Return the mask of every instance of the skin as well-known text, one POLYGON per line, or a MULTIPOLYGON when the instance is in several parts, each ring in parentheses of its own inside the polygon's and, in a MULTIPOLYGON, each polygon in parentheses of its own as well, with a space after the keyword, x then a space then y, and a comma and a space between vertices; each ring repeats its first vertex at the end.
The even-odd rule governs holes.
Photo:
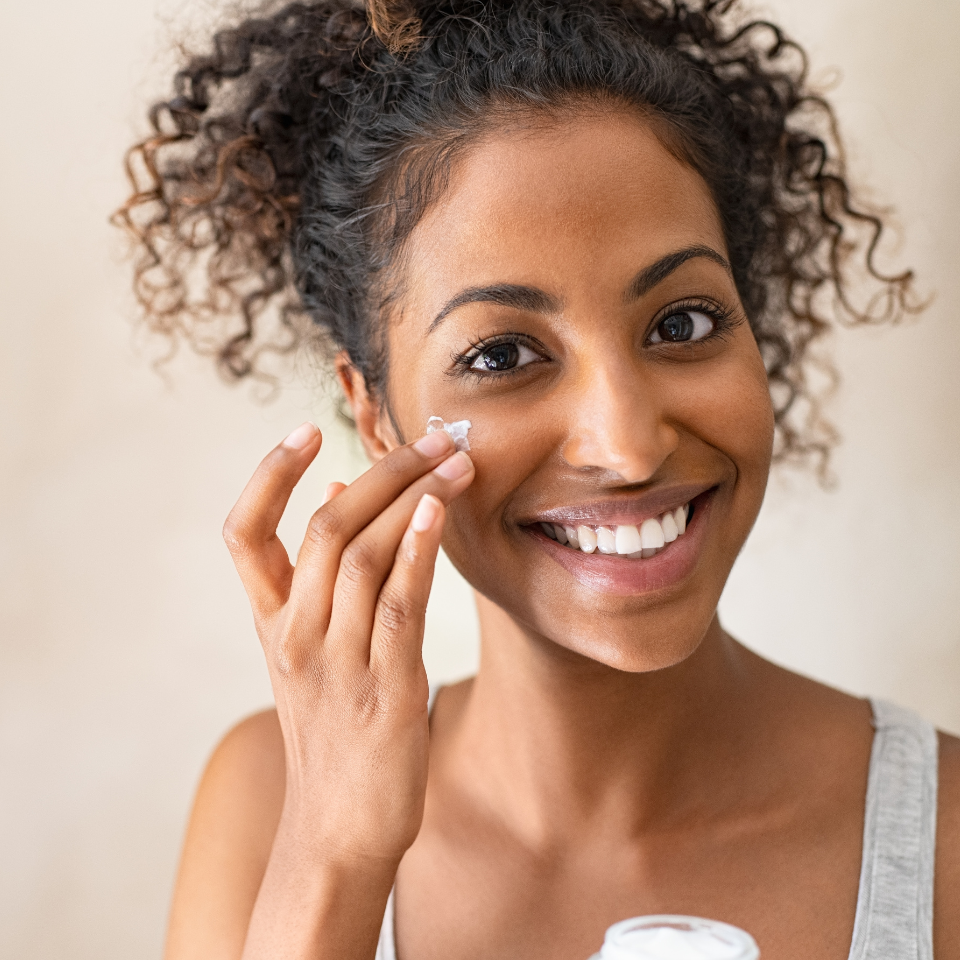
MULTIPOLYGON (((372 958, 387 896, 395 879, 399 957, 583 960, 598 948, 608 924, 640 913, 690 913, 733 922, 754 934, 765 960, 845 960, 856 908, 871 730, 869 704, 786 671, 752 654, 722 631, 716 601, 760 508, 770 464, 772 413, 763 366, 728 269, 723 234, 707 187, 636 115, 610 110, 500 127, 460 159, 446 192, 419 223, 398 266, 401 308, 389 327, 390 373, 386 404, 371 396, 345 358, 339 372, 373 468, 348 488, 335 484, 310 524, 294 570, 274 533, 288 496, 320 448, 320 435, 309 426, 266 457, 228 521, 224 532, 252 604, 278 706, 235 727, 215 752, 197 794, 173 904, 167 958, 372 958), (585 557, 573 568, 537 530, 536 518, 557 510, 639 518, 699 491, 684 564, 653 563, 643 584, 585 557), (442 690, 428 723, 421 647, 425 603, 440 537, 449 556, 477 592, 483 652, 477 677, 442 690), (656 343, 657 324, 680 304, 691 311, 720 306, 726 328, 692 343, 656 343), (494 378, 451 362, 480 339, 505 336, 529 349, 513 371, 494 378), (404 445, 435 414, 472 421, 470 458, 435 433, 433 454, 404 445), (435 320, 458 294, 492 285, 527 287, 523 303, 463 302, 435 320), (705 247, 717 256, 691 256, 635 297, 636 276, 667 255, 705 247)), ((960 743, 942 734, 934 937, 937 960, 960 958, 960 743)))

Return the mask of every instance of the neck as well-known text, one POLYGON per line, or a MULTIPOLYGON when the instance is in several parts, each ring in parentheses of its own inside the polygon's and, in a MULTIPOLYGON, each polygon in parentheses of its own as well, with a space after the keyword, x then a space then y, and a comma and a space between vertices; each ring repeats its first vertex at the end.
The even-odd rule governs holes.
POLYGON ((586 823, 630 833, 679 816, 715 796, 722 774, 737 758, 732 752, 750 739, 759 660, 725 634, 714 617, 696 651, 679 665, 648 673, 629 673, 600 664, 524 632, 502 610, 483 598, 478 598, 483 643, 480 669, 468 692, 456 733, 456 755, 470 765, 457 771, 459 783, 467 783, 473 800, 534 844, 563 842, 562 833, 583 838, 586 823))

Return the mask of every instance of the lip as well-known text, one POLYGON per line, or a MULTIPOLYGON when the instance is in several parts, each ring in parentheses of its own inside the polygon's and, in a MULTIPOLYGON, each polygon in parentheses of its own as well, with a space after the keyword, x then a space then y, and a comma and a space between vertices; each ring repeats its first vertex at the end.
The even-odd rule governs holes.
MULTIPOLYGON (((706 524, 717 487, 713 487, 690 498, 694 503, 693 515, 684 534, 665 546, 658 554, 646 560, 594 553, 589 555, 561 544, 549 538, 535 525, 523 527, 526 533, 562 567, 585 587, 597 592, 621 596, 632 596, 657 592, 677 586, 692 573, 701 551, 706 524)), ((653 498, 645 499, 644 505, 654 502, 653 498)), ((598 515, 592 511, 589 516, 591 521, 598 515)), ((606 523, 615 523, 614 519, 607 519, 606 523)), ((682 500, 677 506, 690 501, 682 500)), ((645 516, 657 516, 655 512, 645 516)))
POLYGON ((713 488, 713 484, 700 483, 674 486, 651 492, 640 497, 598 501, 551 509, 521 520, 523 526, 543 522, 574 526, 581 524, 592 526, 625 525, 639 525, 647 519, 658 517, 696 499, 713 488))

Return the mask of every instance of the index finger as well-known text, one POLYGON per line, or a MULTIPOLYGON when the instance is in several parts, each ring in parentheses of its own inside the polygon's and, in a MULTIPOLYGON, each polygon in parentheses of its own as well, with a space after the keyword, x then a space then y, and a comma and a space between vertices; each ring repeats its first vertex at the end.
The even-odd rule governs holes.
POLYGON ((446 432, 437 431, 389 453, 331 500, 318 509, 310 520, 298 558, 296 576, 298 580, 303 577, 332 587, 335 582, 342 552, 346 545, 383 512, 412 484, 433 469, 455 451, 454 442, 446 432))

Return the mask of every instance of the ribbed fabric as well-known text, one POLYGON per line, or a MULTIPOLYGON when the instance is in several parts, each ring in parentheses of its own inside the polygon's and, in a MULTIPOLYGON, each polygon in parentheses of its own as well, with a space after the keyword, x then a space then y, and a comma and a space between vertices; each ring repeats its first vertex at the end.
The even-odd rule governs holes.
MULTIPOLYGON (((875 733, 871 753, 865 811, 863 853, 853 937, 848 960, 932 960, 933 890, 938 761, 938 744, 934 728, 914 713, 879 699, 872 699, 875 733)), ((390 891, 375 960, 397 960, 394 933, 394 891, 390 891)), ((431 709, 437 690, 431 689, 430 702, 431 709)))
POLYGON ((938 759, 938 744, 935 729, 914 713, 881 700, 872 700, 875 732, 871 755, 865 815, 863 853, 856 919, 849 960, 932 960, 934 855, 935 849, 938 759))

